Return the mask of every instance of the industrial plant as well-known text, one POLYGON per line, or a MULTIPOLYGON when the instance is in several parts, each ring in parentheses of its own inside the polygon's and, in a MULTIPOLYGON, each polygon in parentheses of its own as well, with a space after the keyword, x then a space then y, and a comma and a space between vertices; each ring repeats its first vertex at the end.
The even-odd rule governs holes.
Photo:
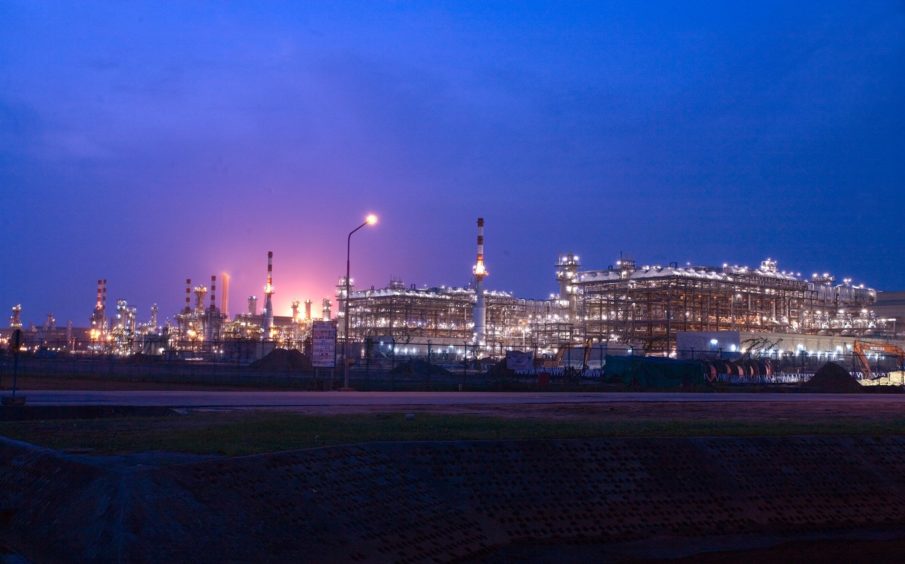
MULTIPOLYGON (((527 299, 483 288, 488 271, 485 265, 483 219, 478 219, 477 256, 470 287, 419 287, 394 280, 384 287, 349 292, 349 338, 352 342, 417 343, 460 348, 464 355, 472 344, 480 355, 500 356, 507 350, 531 351, 536 355, 555 355, 565 349, 603 343, 611 350, 662 356, 677 356, 679 333, 724 334, 736 342, 725 342, 726 352, 734 352, 751 342, 775 355, 805 349, 851 347, 857 339, 895 339, 895 318, 880 318, 872 308, 877 300, 877 292, 845 277, 839 284, 830 273, 814 274, 809 278, 779 269, 777 261, 767 258, 757 268, 726 264, 719 266, 640 265, 624 256, 605 269, 583 269, 578 255, 566 252, 556 259, 554 275, 559 291, 546 299, 527 299)), ((341 312, 345 310, 345 292, 336 292, 341 312)))
MULTIPOLYGON (((98 279, 95 303, 86 327, 58 327, 51 313, 43 326, 22 327, 22 305, 12 306, 9 327, 24 329, 24 350, 124 356, 137 355, 212 361, 254 361, 276 348, 307 350, 313 321, 334 322, 340 340, 351 344, 350 355, 362 355, 365 348, 416 355, 442 350, 448 359, 501 358, 508 351, 528 351, 536 358, 555 358, 567 349, 597 346, 624 353, 680 358, 690 349, 735 352, 743 349, 774 355, 813 351, 850 351, 856 341, 896 341, 896 318, 876 314, 877 292, 846 277, 839 282, 831 273, 815 273, 809 277, 780 269, 777 261, 769 257, 755 267, 740 265, 642 264, 624 255, 606 268, 584 268, 578 254, 565 253, 556 258, 551 278, 558 290, 544 299, 530 299, 485 287, 490 277, 485 254, 484 218, 477 219, 476 257, 469 286, 420 286, 393 279, 384 287, 356 288, 352 279, 340 278, 336 287, 336 306, 325 298, 317 310, 312 300, 293 300, 289 317, 274 314, 274 252, 267 252, 261 310, 256 295, 248 296, 244 310, 230 312, 228 274, 211 275, 207 285, 185 278, 184 306, 161 323, 159 307, 154 303, 146 320, 124 299, 117 299, 109 311, 106 279, 98 279)), ((0 338, 7 340, 10 330, 3 330, 0 338)))

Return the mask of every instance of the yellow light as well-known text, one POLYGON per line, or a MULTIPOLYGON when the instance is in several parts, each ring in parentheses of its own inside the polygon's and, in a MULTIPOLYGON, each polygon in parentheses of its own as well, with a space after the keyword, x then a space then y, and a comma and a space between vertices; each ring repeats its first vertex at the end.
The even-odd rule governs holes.
POLYGON ((366 217, 366 223, 369 225, 374 225, 378 222, 378 218, 376 214, 368 214, 366 217))

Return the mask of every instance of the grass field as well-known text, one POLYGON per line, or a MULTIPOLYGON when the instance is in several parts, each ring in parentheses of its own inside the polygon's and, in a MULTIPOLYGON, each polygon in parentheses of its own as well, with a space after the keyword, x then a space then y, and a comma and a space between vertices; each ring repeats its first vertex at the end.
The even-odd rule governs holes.
POLYGON ((678 436, 872 435, 905 434, 905 418, 877 421, 862 420, 759 421, 727 421, 716 419, 677 420, 652 418, 598 421, 588 419, 564 420, 417 413, 410 420, 402 413, 319 415, 266 411, 201 412, 161 417, 50 420, 0 422, 0 435, 58 449, 69 449, 101 454, 153 451, 164 451, 206 454, 238 455, 332 445, 379 441, 523 439, 678 436))

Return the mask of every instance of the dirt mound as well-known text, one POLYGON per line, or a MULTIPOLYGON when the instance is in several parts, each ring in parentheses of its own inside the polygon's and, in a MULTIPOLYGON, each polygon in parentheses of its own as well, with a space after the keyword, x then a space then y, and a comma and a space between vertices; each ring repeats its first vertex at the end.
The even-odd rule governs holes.
POLYGON ((438 375, 452 375, 449 371, 441 367, 422 360, 414 359, 400 364, 391 370, 391 374, 402 375, 413 375, 417 376, 438 375))
POLYGON ((268 354, 250 365, 251 369, 263 371, 298 371, 309 370, 312 366, 309 358, 298 350, 275 349, 268 354))
POLYGON ((850 374, 846 369, 837 364, 832 362, 828 362, 821 367, 810 380, 803 385, 802 389, 811 392, 840 393, 860 393, 864 391, 861 385, 850 374))

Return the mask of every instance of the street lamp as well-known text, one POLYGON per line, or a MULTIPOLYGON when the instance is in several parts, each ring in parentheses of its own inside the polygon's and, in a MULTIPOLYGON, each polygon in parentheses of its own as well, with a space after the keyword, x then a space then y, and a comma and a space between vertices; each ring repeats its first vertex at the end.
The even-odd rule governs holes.
POLYGON ((368 214, 364 222, 349 233, 347 239, 347 254, 345 284, 344 323, 344 352, 343 356, 344 370, 344 389, 349 389, 349 364, 348 360, 349 346, 349 312, 350 290, 350 254, 351 236, 356 232, 366 226, 376 224, 379 218, 374 214, 368 214))

